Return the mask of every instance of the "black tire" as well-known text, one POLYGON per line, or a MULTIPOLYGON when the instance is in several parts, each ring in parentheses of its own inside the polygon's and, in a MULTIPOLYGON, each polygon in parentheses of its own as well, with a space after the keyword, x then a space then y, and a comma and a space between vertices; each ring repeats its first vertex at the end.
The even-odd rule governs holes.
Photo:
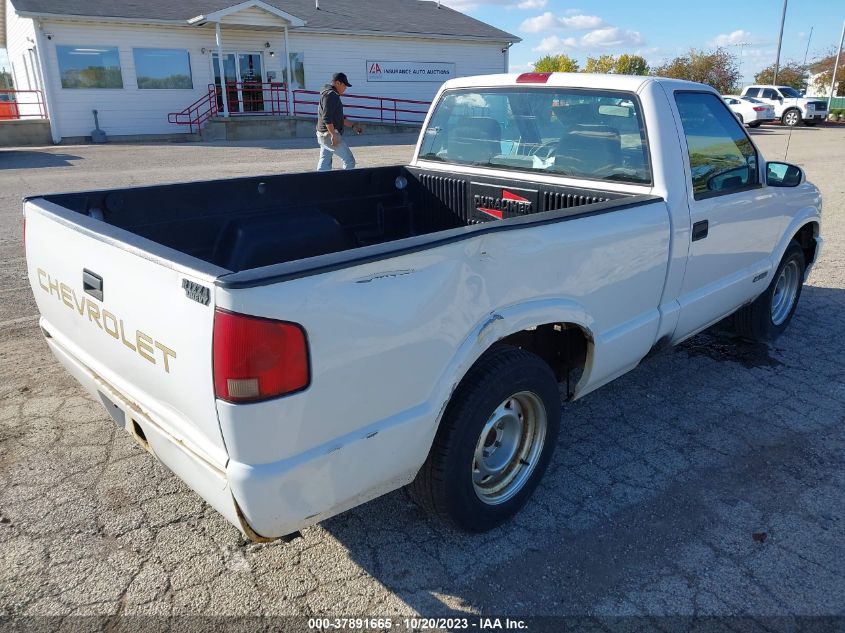
POLYGON ((734 326, 737 333, 742 337, 761 342, 772 341, 782 334, 791 321, 800 298, 805 270, 805 260, 804 253, 799 244, 793 240, 789 245, 768 287, 756 300, 737 311, 734 316, 734 326), (798 275, 794 296, 788 306, 773 300, 780 283, 790 286, 789 281, 784 281, 787 268, 798 275))
MULTIPOLYGON (((555 447, 560 424, 560 394, 555 376, 546 362, 534 354, 512 346, 497 345, 482 356, 463 379, 449 402, 427 459, 415 479, 408 487, 409 495, 426 510, 462 531, 483 532, 498 526, 517 512, 525 503, 544 474, 555 447), (541 446, 527 441, 530 415, 528 409, 518 408, 525 416, 511 416, 510 420, 519 427, 517 447, 511 460, 513 477, 521 477, 519 487, 514 489, 511 496, 498 501, 485 500, 476 487, 484 485, 478 472, 477 449, 484 446, 485 454, 489 436, 503 426, 487 430, 509 401, 529 397, 523 394, 529 394, 539 420, 540 408, 545 418, 545 428, 541 446), (532 445, 534 451, 523 454, 535 456, 531 462, 515 458, 523 453, 519 446, 532 445)), ((502 446, 497 437, 496 447, 502 446)))
POLYGON ((756 128, 760 126, 762 122, 758 121, 752 121, 754 122, 749 122, 748 125, 751 128, 756 128))
POLYGON ((744 124, 744 117, 740 114, 735 114, 735 115, 740 123, 740 124, 744 124))
POLYGON ((786 126, 790 127, 794 127, 800 124, 802 120, 801 113, 797 108, 790 108, 784 112, 781 119, 781 123, 786 126))

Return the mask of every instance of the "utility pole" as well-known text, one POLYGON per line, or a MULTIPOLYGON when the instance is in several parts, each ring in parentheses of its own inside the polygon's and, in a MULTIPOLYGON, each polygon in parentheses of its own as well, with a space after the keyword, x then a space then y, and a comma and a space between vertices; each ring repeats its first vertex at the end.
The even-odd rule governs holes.
POLYGON ((845 22, 843 22, 843 29, 839 44, 836 51, 836 55, 833 73, 831 79, 831 85, 828 100, 828 112, 830 112, 830 108, 834 93, 836 82, 836 76, 839 64, 843 42, 845 39, 845 22))
POLYGON ((750 45, 750 42, 740 42, 732 45, 740 48, 738 71, 740 78, 740 83, 745 83, 742 74, 742 69, 743 55, 744 47, 750 45))
POLYGON ((774 74, 772 84, 776 85, 778 73, 784 26, 788 0, 784 0, 780 28, 775 65, 774 70, 774 74))

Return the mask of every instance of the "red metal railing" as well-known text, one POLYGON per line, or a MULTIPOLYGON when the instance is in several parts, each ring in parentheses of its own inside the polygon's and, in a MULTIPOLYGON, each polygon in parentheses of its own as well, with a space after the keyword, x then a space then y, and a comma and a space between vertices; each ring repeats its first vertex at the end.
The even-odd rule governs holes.
MULTIPOLYGON (((422 124, 431 102, 387 97, 344 94, 343 99, 345 113, 355 120, 374 121, 387 123, 422 124)), ((288 92, 284 84, 264 82, 227 82, 226 86, 230 116, 272 115, 289 116, 288 92)), ((223 113, 223 101, 221 88, 210 83, 207 93, 181 112, 168 114, 168 123, 190 126, 190 132, 200 132, 206 121, 223 113)), ((307 90, 294 90, 293 95, 293 116, 316 118, 320 92, 307 90)))
MULTIPOLYGON (((289 115, 287 90, 284 83, 240 81, 242 82, 226 82, 229 112, 233 116, 266 115, 289 115)), ((223 110, 222 96, 219 87, 215 87, 218 93, 217 102, 218 112, 223 110)), ((215 88, 211 84, 208 88, 215 88)))
POLYGON ((39 119, 47 119, 47 112, 42 90, 28 90, 0 89, 0 120, 39 119))
MULTIPOLYGON (((387 97, 343 94, 344 114, 355 120, 366 120, 390 123, 399 123, 422 124, 431 102, 387 97)), ((295 90, 293 102, 295 116, 316 117, 319 103, 319 91, 295 90)))
POLYGON ((168 122, 172 124, 185 125, 189 125, 192 134, 195 127, 197 132, 201 131, 202 125, 208 120, 216 116, 218 112, 217 107, 216 91, 214 86, 210 85, 205 95, 190 105, 181 112, 168 114, 168 122))
MULTIPOLYGON (((230 116, 271 115, 289 115, 287 91, 284 84, 264 82, 226 82, 229 112, 230 116)), ((168 123, 180 125, 189 125, 191 134, 195 131, 200 132, 205 122, 223 113, 223 101, 221 87, 209 83, 207 93, 182 111, 168 114, 168 123)))

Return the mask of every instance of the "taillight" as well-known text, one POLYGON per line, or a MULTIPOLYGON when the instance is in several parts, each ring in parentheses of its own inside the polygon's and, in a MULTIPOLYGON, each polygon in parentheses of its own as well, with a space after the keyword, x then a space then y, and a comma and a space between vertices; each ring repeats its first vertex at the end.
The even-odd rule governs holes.
POLYGON ((760 106, 753 107, 753 110, 757 112, 761 112, 766 110, 766 108, 761 106, 760 106))
POLYGON ((215 313, 213 340, 213 370, 216 397, 234 403, 253 402, 277 397, 302 390, 308 386, 310 377, 307 340, 303 329, 299 324, 244 315, 217 309, 215 313))
POLYGON ((515 82, 519 84, 528 83, 547 83, 552 73, 548 72, 531 72, 519 74, 515 82))

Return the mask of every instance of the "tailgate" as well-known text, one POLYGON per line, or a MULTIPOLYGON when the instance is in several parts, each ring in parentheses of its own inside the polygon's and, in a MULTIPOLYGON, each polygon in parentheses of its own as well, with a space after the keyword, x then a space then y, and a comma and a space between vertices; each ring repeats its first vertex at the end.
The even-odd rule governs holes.
POLYGON ((25 202, 27 267, 29 280, 42 318, 43 327, 65 351, 76 358, 175 437, 219 467, 225 466, 226 454, 217 417, 212 374, 213 287, 214 275, 159 256, 148 253, 154 244, 86 216, 61 209, 52 203, 38 199, 25 202))

